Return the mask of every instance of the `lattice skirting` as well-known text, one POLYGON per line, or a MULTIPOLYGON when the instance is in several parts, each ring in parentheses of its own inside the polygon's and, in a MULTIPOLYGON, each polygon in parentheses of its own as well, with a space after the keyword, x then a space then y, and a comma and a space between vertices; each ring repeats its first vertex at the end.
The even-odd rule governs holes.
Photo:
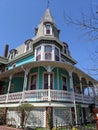
POLYGON ((72 119, 71 108, 53 108, 53 125, 56 126, 57 125, 58 126, 62 125, 71 124, 72 123, 72 119))

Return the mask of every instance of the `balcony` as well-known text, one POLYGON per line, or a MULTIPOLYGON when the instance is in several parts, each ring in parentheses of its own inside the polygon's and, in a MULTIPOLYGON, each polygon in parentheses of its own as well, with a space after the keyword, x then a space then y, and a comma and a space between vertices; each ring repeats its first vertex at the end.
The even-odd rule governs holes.
POLYGON ((55 101, 68 102, 73 103, 74 99, 76 103, 90 104, 95 103, 97 107, 98 103, 98 97, 95 97, 85 96, 82 94, 76 94, 76 93, 74 94, 71 92, 60 90, 50 90, 46 89, 44 90, 30 90, 22 92, 12 93, 1 95, 0 96, 0 103, 16 103, 21 101, 36 102, 43 101, 41 102, 46 101, 55 101))

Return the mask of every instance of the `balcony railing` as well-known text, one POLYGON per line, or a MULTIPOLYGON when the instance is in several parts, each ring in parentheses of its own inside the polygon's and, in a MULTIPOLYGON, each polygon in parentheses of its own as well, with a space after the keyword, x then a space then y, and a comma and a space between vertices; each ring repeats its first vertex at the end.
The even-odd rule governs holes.
POLYGON ((88 96, 84 96, 83 94, 79 94, 75 93, 75 101, 77 102, 90 104, 94 103, 94 97, 88 96))
POLYGON ((43 101, 60 101, 73 102, 75 98, 75 102, 82 103, 90 104, 95 103, 97 106, 98 104, 98 97, 95 97, 85 96, 82 94, 76 94, 76 93, 74 94, 71 92, 60 90, 50 90, 47 89, 43 90, 30 90, 22 92, 10 93, 7 95, 8 94, 0 95, 0 103, 4 103, 9 102, 7 103, 12 102, 10 103, 15 102, 19 102, 23 100, 24 101, 32 102, 43 101))

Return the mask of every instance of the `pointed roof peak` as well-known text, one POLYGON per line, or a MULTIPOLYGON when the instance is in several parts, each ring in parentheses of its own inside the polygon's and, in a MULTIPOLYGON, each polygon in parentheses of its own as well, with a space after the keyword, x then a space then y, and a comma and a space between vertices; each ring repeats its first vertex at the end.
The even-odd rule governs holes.
POLYGON ((55 24, 54 21, 53 16, 52 18, 51 12, 49 6, 46 8, 46 10, 41 20, 41 22, 46 23, 44 22, 49 22, 53 24, 55 24))
POLYGON ((47 7, 48 9, 50 5, 50 1, 48 0, 47 0, 47 7))

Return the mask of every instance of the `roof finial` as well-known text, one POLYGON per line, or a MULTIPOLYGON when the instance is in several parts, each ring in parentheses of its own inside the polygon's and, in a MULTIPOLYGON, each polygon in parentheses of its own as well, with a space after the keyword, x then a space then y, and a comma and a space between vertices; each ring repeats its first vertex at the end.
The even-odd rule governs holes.
POLYGON ((50 2, 51 1, 47 0, 47 8, 49 8, 50 2))

